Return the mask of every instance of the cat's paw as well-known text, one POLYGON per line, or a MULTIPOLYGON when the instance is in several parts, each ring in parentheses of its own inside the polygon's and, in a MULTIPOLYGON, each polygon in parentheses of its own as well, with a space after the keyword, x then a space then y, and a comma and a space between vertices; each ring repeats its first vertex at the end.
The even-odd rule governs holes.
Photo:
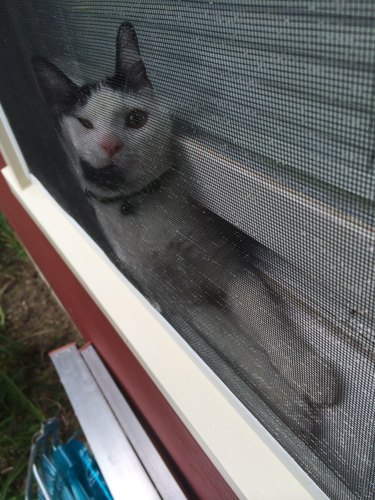
POLYGON ((281 373, 292 385, 300 394, 301 392, 311 404, 316 407, 332 406, 338 403, 340 398, 340 388, 339 379, 332 366, 326 361, 312 351, 308 351, 301 355, 299 360, 294 363, 290 361, 285 363, 277 368, 281 373))
POLYGON ((155 301, 153 301, 151 302, 153 307, 157 312, 162 313, 162 309, 161 305, 157 302, 155 301))
POLYGON ((332 406, 338 403, 340 399, 340 388, 339 379, 332 366, 326 361, 321 359, 318 361, 311 358, 305 362, 305 369, 308 374, 307 379, 305 383, 306 387, 306 395, 310 402, 316 406, 332 406))

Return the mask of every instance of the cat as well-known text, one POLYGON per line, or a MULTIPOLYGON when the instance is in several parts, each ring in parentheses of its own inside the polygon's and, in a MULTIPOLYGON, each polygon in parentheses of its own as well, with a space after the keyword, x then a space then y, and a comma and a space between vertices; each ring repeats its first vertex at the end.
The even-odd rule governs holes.
POLYGON ((149 79, 140 51, 134 27, 126 21, 120 27, 117 34, 115 75, 96 83, 79 86, 47 59, 37 57, 32 62, 37 81, 71 159, 71 163, 86 199, 93 206, 100 224, 112 248, 119 266, 137 285, 148 299, 175 325, 195 333, 220 354, 246 382, 253 386, 282 416, 293 430, 306 438, 313 432, 315 414, 323 407, 336 404, 340 395, 335 369, 317 354, 314 349, 303 337, 290 312, 292 307, 261 270, 258 255, 267 250, 197 203, 188 195, 184 151, 174 131, 170 112, 158 98, 149 79))

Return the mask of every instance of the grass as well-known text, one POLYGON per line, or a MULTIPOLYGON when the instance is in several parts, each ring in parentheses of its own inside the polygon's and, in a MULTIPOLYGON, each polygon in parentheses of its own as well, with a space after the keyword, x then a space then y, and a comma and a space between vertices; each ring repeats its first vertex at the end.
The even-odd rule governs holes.
POLYGON ((62 387, 48 358, 48 351, 70 340, 77 340, 77 335, 73 327, 66 326, 67 319, 50 296, 46 287, 37 276, 22 247, 8 225, 4 217, 0 213, 0 500, 20 499, 24 497, 24 484, 32 436, 39 430, 41 422, 46 418, 58 415, 68 434, 73 431, 75 422, 62 387), (27 301, 29 296, 33 303, 28 306, 27 301))
POLYGON ((22 261, 26 260, 26 255, 22 245, 21 245, 11 229, 4 216, 0 212, 0 257, 2 266, 8 269, 22 261))
POLYGON ((6 314, 2 306, 1 298, 11 282, 16 279, 14 275, 17 264, 24 261, 26 257, 22 247, 6 222, 4 217, 0 214, 0 249, 1 271, 8 279, 0 291, 0 409, 0 464, 1 470, 0 499, 17 498, 17 493, 12 492, 12 487, 20 476, 25 473, 27 465, 27 456, 30 445, 30 438, 37 430, 44 416, 40 408, 35 406, 22 390, 26 367, 23 362, 22 345, 6 335, 6 329, 7 325, 6 314))
POLYGON ((32 436, 39 428, 44 416, 42 410, 31 401, 23 390, 25 373, 25 366, 16 364, 23 359, 20 345, 8 339, 5 335, 0 335, 1 346, 0 361, 2 368, 0 372, 0 407, 4 410, 0 415, 0 448, 1 452, 0 459, 2 478, 0 489, 0 499, 17 498, 23 498, 18 492, 20 483, 19 479, 26 474, 27 460, 32 436))

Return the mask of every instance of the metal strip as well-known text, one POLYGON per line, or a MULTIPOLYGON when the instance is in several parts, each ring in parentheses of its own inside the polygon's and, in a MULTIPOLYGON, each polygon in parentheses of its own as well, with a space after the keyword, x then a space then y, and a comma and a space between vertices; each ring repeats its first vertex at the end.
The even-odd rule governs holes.
POLYGON ((52 352, 50 356, 67 393, 77 417, 111 493, 115 499, 132 498, 149 500, 160 498, 142 465, 124 434, 118 422, 85 363, 79 353, 75 345, 71 344, 65 347, 52 352))
POLYGON ((161 496, 165 500, 178 500, 186 498, 176 481, 164 462, 150 439, 115 383, 92 345, 90 345, 81 351, 81 354, 102 392, 109 404, 119 423, 146 469, 161 496))

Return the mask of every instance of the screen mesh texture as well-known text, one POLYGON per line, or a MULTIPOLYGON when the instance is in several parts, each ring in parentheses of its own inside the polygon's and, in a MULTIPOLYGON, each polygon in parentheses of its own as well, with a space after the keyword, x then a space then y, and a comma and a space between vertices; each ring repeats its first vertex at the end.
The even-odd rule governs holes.
POLYGON ((204 1, 6 0, 0 13, 2 28, 0 97, 3 106, 31 170, 69 214, 73 216, 228 387, 332 499, 374 498, 374 253, 374 58, 375 50, 373 1, 204 1))

